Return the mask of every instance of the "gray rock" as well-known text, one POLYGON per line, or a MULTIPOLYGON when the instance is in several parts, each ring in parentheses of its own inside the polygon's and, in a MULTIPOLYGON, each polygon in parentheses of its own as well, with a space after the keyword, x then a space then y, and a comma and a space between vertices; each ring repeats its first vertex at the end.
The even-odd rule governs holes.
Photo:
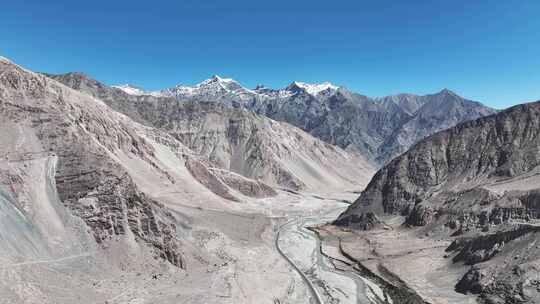
MULTIPOLYGON (((28 154, 28 159, 38 159, 42 157, 57 157, 55 184, 59 198, 72 214, 82 219, 89 228, 98 245, 118 235, 126 235, 128 230, 135 236, 136 240, 153 248, 158 256, 162 257, 175 266, 184 267, 179 240, 177 234, 174 217, 158 203, 147 197, 140 191, 124 168, 111 156, 120 150, 149 162, 153 154, 152 148, 140 137, 135 133, 133 124, 108 108, 104 104, 76 91, 72 90, 56 81, 41 75, 33 73, 8 62, 0 61, 0 112, 5 122, 10 121, 28 130, 24 137, 39 139, 37 144, 43 150, 28 154)), ((10 151, 15 154, 21 151, 10 151)))
POLYGON ((540 204, 540 102, 516 106, 494 115, 463 123, 424 139, 380 169, 360 196, 334 223, 338 225, 359 229, 370 229, 374 227, 372 218, 380 219, 388 215, 405 217, 405 225, 410 228, 425 227, 419 231, 442 231, 448 234, 437 233, 437 237, 455 240, 447 250, 453 255, 452 262, 478 266, 470 270, 456 285, 456 291, 477 293, 484 303, 538 303, 538 292, 530 284, 539 274, 540 249, 535 245, 540 239, 538 232, 540 204))

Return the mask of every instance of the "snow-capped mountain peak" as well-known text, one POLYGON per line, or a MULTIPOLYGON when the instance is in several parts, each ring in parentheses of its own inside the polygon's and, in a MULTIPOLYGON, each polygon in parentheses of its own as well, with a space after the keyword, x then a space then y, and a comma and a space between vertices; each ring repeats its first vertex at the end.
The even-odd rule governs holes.
POLYGON ((228 92, 236 91, 238 90, 243 91, 247 89, 242 86, 236 81, 230 78, 223 78, 217 75, 215 75, 210 78, 202 82, 195 86, 196 88, 203 89, 218 89, 220 88, 228 92))
POLYGON ((214 82, 228 83, 233 82, 237 82, 230 78, 223 78, 218 75, 213 75, 212 77, 204 81, 203 82, 203 83, 214 82))
POLYGON ((255 92, 244 87, 232 78, 223 78, 217 75, 213 75, 213 76, 193 86, 178 85, 170 89, 163 90, 162 94, 166 96, 174 96, 182 98, 196 97, 211 100, 217 100, 232 94, 242 96, 255 94, 255 92))
POLYGON ((128 94, 138 96, 145 95, 149 95, 161 97, 176 97, 184 99, 188 99, 192 98, 218 101, 219 100, 237 99, 246 101, 255 98, 266 98, 273 97, 286 98, 294 95, 300 92, 316 96, 324 92, 326 94, 334 94, 340 87, 329 82, 314 84, 303 82, 295 81, 285 88, 281 89, 273 89, 260 85, 253 90, 248 89, 232 78, 224 78, 218 75, 213 76, 195 85, 185 85, 179 84, 171 88, 153 92, 147 91, 135 86, 127 84, 112 86, 121 90, 128 94))
POLYGON ((5 57, 1 56, 0 57, 0 62, 9 63, 11 63, 11 61, 5 57))
POLYGON ((294 81, 288 88, 290 90, 294 90, 301 89, 308 93, 309 94, 315 96, 324 91, 337 91, 340 87, 328 82, 321 83, 319 84, 311 84, 303 82, 294 81))
POLYGON ((303 82, 295 81, 285 88, 281 89, 273 89, 260 85, 253 90, 248 89, 232 78, 224 78, 218 75, 213 76, 195 85, 185 85, 179 84, 171 88, 153 92, 147 91, 135 86, 127 84, 112 86, 121 90, 128 94, 139 96, 144 95, 176 97, 181 98, 189 98, 196 97, 197 99, 218 100, 236 98, 243 100, 249 100, 253 98, 260 98, 275 97, 286 98, 301 92, 316 96, 324 92, 331 94, 335 93, 340 87, 328 82, 313 84, 303 82))
POLYGON ((145 91, 142 89, 138 87, 128 84, 124 84, 120 85, 113 85, 112 87, 119 89, 130 95, 134 95, 138 96, 143 95, 149 95, 150 93, 145 91))

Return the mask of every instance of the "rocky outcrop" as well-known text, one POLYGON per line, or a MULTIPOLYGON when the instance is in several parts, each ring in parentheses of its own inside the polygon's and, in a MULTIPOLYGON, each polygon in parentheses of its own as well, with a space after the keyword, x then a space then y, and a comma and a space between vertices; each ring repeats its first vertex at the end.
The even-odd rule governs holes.
POLYGON ((186 167, 195 178, 196 179, 207 188, 217 195, 226 199, 234 201, 239 201, 229 191, 226 185, 222 182, 213 174, 209 170, 204 164, 199 161, 191 159, 186 160, 186 167))
POLYGON ((229 171, 224 170, 216 168, 210 169, 214 175, 218 176, 221 181, 231 188, 237 191, 246 196, 251 197, 259 198, 276 196, 277 192, 271 187, 260 181, 255 181, 229 171))
POLYGON ((481 235, 468 238, 461 238, 454 240, 446 250, 448 252, 457 252, 452 259, 454 263, 459 262, 463 262, 468 265, 472 265, 486 261, 490 259, 502 251, 503 247, 508 243, 514 240, 530 233, 536 233, 540 231, 540 227, 525 225, 521 225, 519 226, 508 230, 485 235, 481 235))
POLYGON ((355 229, 368 230, 372 229, 381 225, 382 221, 375 214, 371 212, 365 212, 367 213, 356 214, 352 214, 351 216, 340 218, 334 221, 334 224, 340 226, 347 227, 355 229))
POLYGON ((409 214, 415 205, 428 200, 435 205, 443 204, 448 200, 459 198, 466 190, 482 188, 478 185, 492 182, 496 179, 511 178, 529 172, 540 164, 539 144, 540 138, 540 103, 532 103, 514 107, 501 113, 461 124, 453 128, 436 134, 414 146, 411 150, 392 161, 376 173, 374 177, 360 197, 340 218, 346 217, 351 214, 369 211, 382 214, 409 214))
POLYGON ((471 266, 455 286, 456 292, 475 294, 479 296, 479 303, 537 303, 540 299, 539 284, 538 277, 540 273, 540 269, 537 262, 539 257, 537 243, 540 227, 523 225, 515 229, 453 242, 447 251, 458 253, 453 258, 455 262, 462 261, 471 266))
POLYGON ((431 208, 430 206, 426 206, 422 204, 417 204, 410 213, 406 220, 405 224, 412 226, 424 226, 434 221, 434 220, 437 215, 436 211, 431 208))
MULTIPOLYGON (((296 190, 315 187, 322 185, 338 187, 353 183, 350 178, 354 172, 368 177, 372 167, 360 156, 349 154, 342 150, 316 139, 297 128, 256 115, 244 109, 236 109, 213 103, 200 103, 185 103, 178 106, 170 120, 157 126, 166 130, 173 136, 197 153, 203 156, 215 167, 222 168, 254 180, 270 185, 296 190)), ((366 180, 361 179, 359 185, 366 180)))
MULTIPOLYGON (((137 125, 125 117, 113 111, 100 101, 75 91, 47 77, 33 73, 3 60, 0 64, 0 111, 5 123, 10 122, 18 126, 21 131, 16 149, 10 152, 20 158, 23 151, 27 151, 27 161, 40 159, 44 157, 56 159, 53 175, 54 179, 53 187, 63 205, 75 216, 83 220, 98 244, 103 244, 111 240, 116 236, 134 236, 135 240, 152 248, 156 254, 178 267, 184 267, 174 216, 161 205, 149 198, 140 191, 126 171, 118 162, 115 155, 120 152, 142 159, 150 166, 154 166, 152 160, 154 151, 145 141, 135 133, 137 125)), ((16 193, 17 189, 12 186, 12 190, 16 193)))
MULTIPOLYGON (((301 179, 294 175, 285 167, 281 161, 290 155, 291 148, 285 141, 278 145, 274 142, 278 137, 276 132, 284 131, 278 123, 262 118, 240 109, 233 109, 212 103, 186 103, 178 107, 175 113, 175 119, 170 121, 167 126, 160 126, 168 129, 171 134, 196 152, 208 159, 210 163, 217 167, 226 169, 247 177, 258 180, 263 180, 269 184, 281 186, 297 190, 306 186, 301 179)), ((295 139, 295 134, 284 134, 280 139, 288 138, 295 139)))
POLYGON ((260 198, 276 196, 277 192, 271 187, 259 181, 255 181, 229 171, 209 166, 200 160, 189 158, 186 161, 186 167, 190 172, 194 178, 215 194, 228 200, 235 201, 240 201, 229 190, 230 189, 234 190, 248 197, 260 198))

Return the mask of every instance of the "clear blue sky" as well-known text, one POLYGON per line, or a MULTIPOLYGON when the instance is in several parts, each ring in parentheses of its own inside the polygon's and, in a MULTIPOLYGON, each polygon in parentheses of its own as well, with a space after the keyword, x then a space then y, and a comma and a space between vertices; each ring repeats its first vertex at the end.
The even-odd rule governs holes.
POLYGON ((285 1, 223 0, 131 1, 117 0, 67 1, 26 1, 4 1, 0 6, 0 54, 33 70, 57 73, 79 70, 108 84, 131 83, 149 89, 158 89, 173 86, 178 83, 193 84, 215 74, 236 79, 250 88, 260 83, 273 87, 282 87, 294 80, 310 82, 330 81, 369 96, 380 96, 402 92, 431 93, 447 87, 466 97, 500 108, 521 102, 540 99, 540 0, 490 1, 413 1, 341 1, 293 0, 285 1))

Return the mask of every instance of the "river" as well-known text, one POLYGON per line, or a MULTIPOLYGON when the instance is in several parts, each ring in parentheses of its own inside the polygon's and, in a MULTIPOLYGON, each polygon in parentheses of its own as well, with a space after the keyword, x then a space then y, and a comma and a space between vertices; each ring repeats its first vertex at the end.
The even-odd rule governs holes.
POLYGON ((305 227, 326 223, 338 217, 338 215, 346 209, 347 205, 344 204, 338 208, 315 215, 304 217, 298 217, 288 222, 280 227, 276 237, 276 246, 278 250, 297 272, 299 272, 308 286, 312 295, 310 303, 322 304, 331 303, 333 304, 342 303, 346 304, 353 303, 367 304, 372 303, 368 296, 369 291, 363 279, 355 273, 338 270, 334 267, 327 257, 320 253, 320 241, 316 234, 305 227))

